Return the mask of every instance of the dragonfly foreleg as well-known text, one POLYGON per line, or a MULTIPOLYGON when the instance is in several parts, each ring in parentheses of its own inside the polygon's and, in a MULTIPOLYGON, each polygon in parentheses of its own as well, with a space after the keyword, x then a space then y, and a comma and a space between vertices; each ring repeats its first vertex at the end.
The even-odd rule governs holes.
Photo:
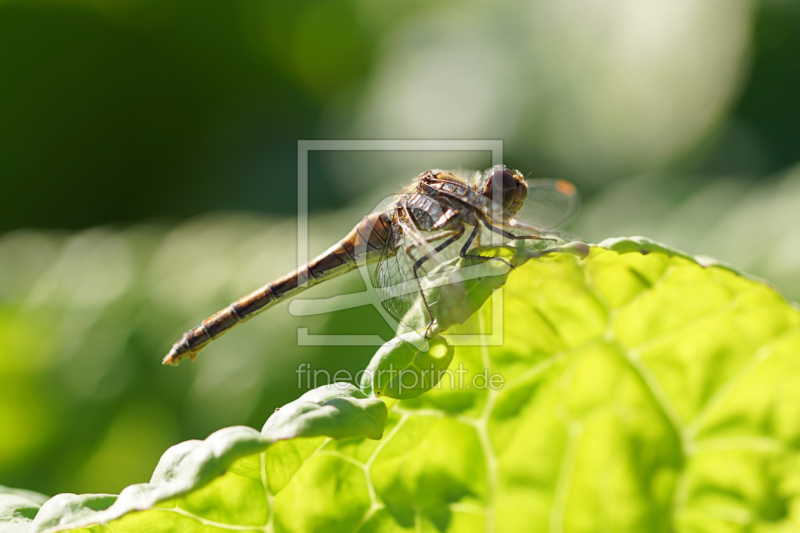
MULTIPOLYGON (((557 243, 558 239, 531 234, 521 235, 516 235, 492 224, 492 223, 481 217, 481 222, 491 231, 512 240, 545 240, 557 243)), ((536 228, 530 227, 537 231, 541 231, 536 228)))
POLYGON ((478 235, 480 228, 480 226, 476 224, 464 245, 462 247, 459 254, 461 258, 488 260, 497 260, 502 262, 513 269, 513 265, 505 259, 500 257, 489 257, 477 254, 468 254, 467 252, 469 248, 478 235))

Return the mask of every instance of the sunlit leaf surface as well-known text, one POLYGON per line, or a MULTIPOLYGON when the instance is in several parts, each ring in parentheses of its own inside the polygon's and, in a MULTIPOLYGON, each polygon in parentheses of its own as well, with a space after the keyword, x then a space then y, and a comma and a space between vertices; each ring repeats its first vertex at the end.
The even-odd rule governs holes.
POLYGON ((496 293, 470 320, 446 332, 453 335, 476 329, 489 337, 502 332, 502 344, 456 347, 449 373, 431 390, 409 401, 376 400, 352 388, 316 390, 277 412, 261 432, 242 427, 226 428, 204 440, 187 442, 166 452, 150 484, 129 487, 118 498, 104 495, 58 495, 44 504, 30 523, 41 500, 35 496, 11 492, 0 495, 0 524, 30 525, 33 531, 268 531, 791 531, 799 529, 800 459, 796 450, 800 429, 800 314, 771 288, 724 266, 706 264, 642 239, 622 239, 593 246, 587 258, 565 252, 531 260, 510 274, 502 294, 502 317, 491 316, 496 293), (389 406, 385 428, 381 408, 389 406))

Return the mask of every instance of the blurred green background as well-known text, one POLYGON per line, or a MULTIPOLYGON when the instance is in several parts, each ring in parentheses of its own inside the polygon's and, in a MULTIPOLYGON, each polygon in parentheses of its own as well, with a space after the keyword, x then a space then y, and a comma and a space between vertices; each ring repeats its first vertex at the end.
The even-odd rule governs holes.
MULTIPOLYGON (((0 484, 45 492, 117 492, 130 483, 147 481, 161 453, 170 445, 237 423, 259 427, 274 409, 302 393, 295 370, 301 361, 319 368, 360 370, 374 351, 372 347, 297 347, 297 331, 391 334, 374 310, 363 308, 317 317, 292 317, 282 305, 207 348, 195 364, 165 369, 159 361, 181 333, 224 305, 293 267, 296 258, 297 146, 298 139, 502 139, 506 164, 536 176, 573 179, 585 197, 582 214, 569 230, 586 241, 639 233, 693 253, 715 256, 770 280, 791 299, 800 299, 800 25, 798 0, 600 0, 389 2, 312 0, 301 3, 263 1, 0 0, 0 484)), ((310 254, 320 252, 344 234, 378 200, 429 167, 483 168, 492 163, 488 152, 314 152, 309 162, 310 254)), ((356 276, 318 288, 309 296, 327 296, 364 287, 356 276)))

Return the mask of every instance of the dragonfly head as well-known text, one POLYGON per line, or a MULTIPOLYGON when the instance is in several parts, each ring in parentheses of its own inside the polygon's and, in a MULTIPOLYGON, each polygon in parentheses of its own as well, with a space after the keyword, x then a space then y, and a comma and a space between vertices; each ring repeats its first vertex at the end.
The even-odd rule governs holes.
POLYGON ((504 218, 512 218, 521 207, 524 202, 527 195, 527 186, 522 175, 517 171, 513 171, 502 165, 496 165, 487 171, 488 178, 482 191, 483 195, 493 200, 498 200, 501 202, 504 218))

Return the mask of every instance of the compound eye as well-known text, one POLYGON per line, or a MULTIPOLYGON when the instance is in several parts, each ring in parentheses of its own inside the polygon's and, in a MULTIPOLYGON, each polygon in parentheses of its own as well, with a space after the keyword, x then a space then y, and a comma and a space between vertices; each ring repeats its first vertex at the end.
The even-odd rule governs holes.
POLYGON ((516 192, 517 182, 512 172, 504 166, 497 166, 492 171, 488 180, 484 194, 490 198, 494 198, 494 187, 501 187, 501 192, 502 204, 504 209, 511 207, 516 192))

